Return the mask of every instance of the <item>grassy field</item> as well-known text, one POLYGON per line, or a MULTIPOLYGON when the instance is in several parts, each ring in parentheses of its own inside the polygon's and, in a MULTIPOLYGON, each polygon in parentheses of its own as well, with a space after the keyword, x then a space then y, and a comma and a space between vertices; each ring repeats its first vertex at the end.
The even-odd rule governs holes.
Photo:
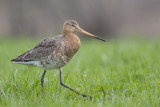
POLYGON ((0 107, 7 106, 16 106, 24 107, 35 106, 33 107, 42 106, 62 107, 69 106, 77 106, 82 107, 86 106, 93 107, 110 106, 133 107, 137 106, 141 107, 158 106, 160 105, 160 39, 151 39, 153 40, 145 39, 136 39, 114 40, 110 40, 106 43, 93 39, 91 41, 85 40, 87 41, 81 40, 83 41, 80 49, 70 62, 64 67, 62 72, 63 80, 65 84, 82 93, 89 95, 94 96, 93 101, 88 98, 84 99, 84 98, 60 86, 59 77, 59 72, 56 70, 49 70, 46 74, 44 84, 44 95, 41 94, 41 90, 40 79, 43 73, 43 69, 34 67, 28 67, 21 65, 15 64, 9 61, 12 59, 31 48, 35 46, 40 40, 21 39, 17 40, 9 39, 5 39, 0 41, 0 107))

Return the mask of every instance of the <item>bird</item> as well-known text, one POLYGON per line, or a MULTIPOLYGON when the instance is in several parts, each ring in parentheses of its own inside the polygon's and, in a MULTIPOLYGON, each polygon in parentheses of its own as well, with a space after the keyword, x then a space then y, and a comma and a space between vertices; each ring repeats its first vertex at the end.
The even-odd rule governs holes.
POLYGON ((60 78, 60 85, 78 94, 84 96, 82 97, 86 97, 89 95, 82 94, 75 90, 64 84, 62 80, 62 67, 66 65, 72 58, 77 52, 79 49, 81 44, 80 41, 79 37, 75 34, 75 32, 79 32, 89 36, 100 40, 105 42, 105 40, 90 33, 82 29, 76 21, 72 20, 67 20, 64 24, 62 34, 54 37, 47 38, 38 43, 35 47, 31 49, 19 56, 14 59, 11 60, 12 62, 29 66, 34 66, 42 68, 44 68, 44 70, 43 74, 41 78, 41 84, 42 92, 43 94, 44 86, 44 77, 46 73, 46 71, 51 69, 55 69, 59 70, 60 78))

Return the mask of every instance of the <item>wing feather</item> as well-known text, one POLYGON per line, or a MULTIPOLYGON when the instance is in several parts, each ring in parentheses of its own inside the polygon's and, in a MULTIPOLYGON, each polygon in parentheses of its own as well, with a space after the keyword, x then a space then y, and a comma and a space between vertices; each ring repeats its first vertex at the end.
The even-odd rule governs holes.
POLYGON ((43 40, 32 49, 28 51, 23 54, 12 60, 10 61, 21 62, 26 62, 31 61, 42 60, 49 56, 54 50, 54 44, 56 40, 55 38, 47 38, 43 40))

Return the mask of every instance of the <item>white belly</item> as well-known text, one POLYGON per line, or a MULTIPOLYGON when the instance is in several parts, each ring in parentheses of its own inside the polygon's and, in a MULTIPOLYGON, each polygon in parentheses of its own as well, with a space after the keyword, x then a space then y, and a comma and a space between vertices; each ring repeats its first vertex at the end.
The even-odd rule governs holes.
POLYGON ((46 62, 44 60, 42 64, 42 61, 29 61, 27 62, 16 62, 14 63, 22 64, 28 66, 34 66, 44 68, 47 70, 48 69, 58 69, 62 67, 64 65, 62 64, 58 64, 55 62, 44 63, 46 62))
POLYGON ((23 64, 27 66, 33 66, 42 67, 44 66, 40 64, 40 61, 29 61, 25 62, 15 62, 13 63, 23 64))
POLYGON ((58 69, 62 67, 66 64, 68 63, 69 59, 64 56, 59 56, 61 57, 56 57, 53 59, 52 59, 49 57, 46 59, 39 61, 34 61, 20 62, 16 62, 14 63, 23 64, 27 66, 35 66, 45 68, 46 70, 49 69, 58 69))

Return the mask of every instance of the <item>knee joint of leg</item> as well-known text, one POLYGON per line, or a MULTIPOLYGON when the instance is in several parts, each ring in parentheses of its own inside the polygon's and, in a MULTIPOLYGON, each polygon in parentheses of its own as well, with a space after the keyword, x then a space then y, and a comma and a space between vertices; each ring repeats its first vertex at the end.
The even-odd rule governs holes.
POLYGON ((60 85, 64 85, 63 82, 60 82, 60 85))

